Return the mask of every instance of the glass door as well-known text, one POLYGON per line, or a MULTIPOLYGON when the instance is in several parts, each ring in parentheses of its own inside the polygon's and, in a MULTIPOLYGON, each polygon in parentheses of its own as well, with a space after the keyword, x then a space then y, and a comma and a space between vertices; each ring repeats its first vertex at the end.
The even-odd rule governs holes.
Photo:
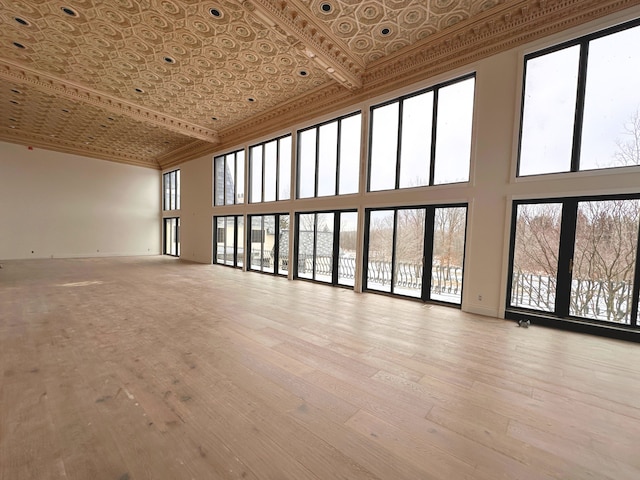
POLYGON ((563 199, 541 202, 515 202, 512 224, 510 275, 507 311, 529 310, 533 314, 573 319, 579 321, 637 326, 638 280, 638 233, 640 226, 640 199, 626 197, 597 197, 593 198, 563 199))

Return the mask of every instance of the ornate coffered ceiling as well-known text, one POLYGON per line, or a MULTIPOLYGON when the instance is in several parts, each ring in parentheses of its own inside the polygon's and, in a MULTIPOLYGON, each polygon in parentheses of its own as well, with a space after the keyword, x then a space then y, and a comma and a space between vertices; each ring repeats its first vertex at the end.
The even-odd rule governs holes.
POLYGON ((289 124, 429 76, 522 43, 640 3, 635 0, 200 0, 0 0, 0 106, 0 139, 8 141, 150 167, 163 168, 274 131, 289 124))

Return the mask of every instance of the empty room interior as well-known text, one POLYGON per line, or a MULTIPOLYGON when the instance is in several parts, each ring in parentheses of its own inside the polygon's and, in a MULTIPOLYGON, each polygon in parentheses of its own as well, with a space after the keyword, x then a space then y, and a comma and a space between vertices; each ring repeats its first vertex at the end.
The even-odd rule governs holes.
POLYGON ((640 87, 640 0, 631 0, 29 0, 0 2, 0 480, 92 479, 134 480, 249 479, 296 480, 581 479, 632 480, 640 479, 640 87))

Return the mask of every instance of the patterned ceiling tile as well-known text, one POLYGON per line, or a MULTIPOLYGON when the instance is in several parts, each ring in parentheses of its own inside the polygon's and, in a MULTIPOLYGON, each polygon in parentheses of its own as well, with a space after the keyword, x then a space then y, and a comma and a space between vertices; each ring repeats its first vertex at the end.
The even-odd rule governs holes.
POLYGON ((4 82, 0 86, 0 138, 5 139, 14 137, 23 141, 29 139, 49 143, 54 147, 85 150, 90 154, 106 155, 110 151, 122 161, 154 167, 158 166, 156 159, 176 150, 183 148, 193 142, 192 138, 131 119, 126 116, 113 114, 88 105, 63 99, 40 92, 27 85, 4 82))

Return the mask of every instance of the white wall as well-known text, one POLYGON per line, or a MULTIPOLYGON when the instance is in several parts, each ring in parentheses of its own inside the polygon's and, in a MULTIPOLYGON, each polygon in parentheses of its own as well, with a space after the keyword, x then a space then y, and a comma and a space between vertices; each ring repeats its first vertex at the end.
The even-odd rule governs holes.
POLYGON ((24 146, 0 142, 0 259, 9 259, 159 254, 161 234, 160 221, 160 172, 156 170, 38 149, 29 150, 24 146))
MULTIPOLYGON (((294 152, 296 130, 357 110, 362 111, 365 126, 370 105, 476 71, 476 89, 470 183, 464 184, 419 188, 383 192, 361 193, 354 195, 258 204, 212 207, 212 156, 207 156, 182 165, 183 225, 182 247, 185 258, 206 263, 212 262, 212 216, 220 215, 254 214, 356 208, 362 214, 367 207, 438 204, 466 202, 469 206, 464 286, 462 310, 497 317, 504 316, 506 297, 511 204, 514 199, 610 194, 615 193, 640 193, 640 167, 521 178, 515 178, 521 95, 523 55, 640 16, 640 7, 634 7, 626 11, 516 49, 498 54, 471 65, 369 101, 302 124, 290 126, 270 138, 292 132, 294 152)), ((365 185, 367 154, 365 141, 361 161, 361 185, 365 185)), ((258 138, 231 151, 238 149, 269 139, 258 138)))

